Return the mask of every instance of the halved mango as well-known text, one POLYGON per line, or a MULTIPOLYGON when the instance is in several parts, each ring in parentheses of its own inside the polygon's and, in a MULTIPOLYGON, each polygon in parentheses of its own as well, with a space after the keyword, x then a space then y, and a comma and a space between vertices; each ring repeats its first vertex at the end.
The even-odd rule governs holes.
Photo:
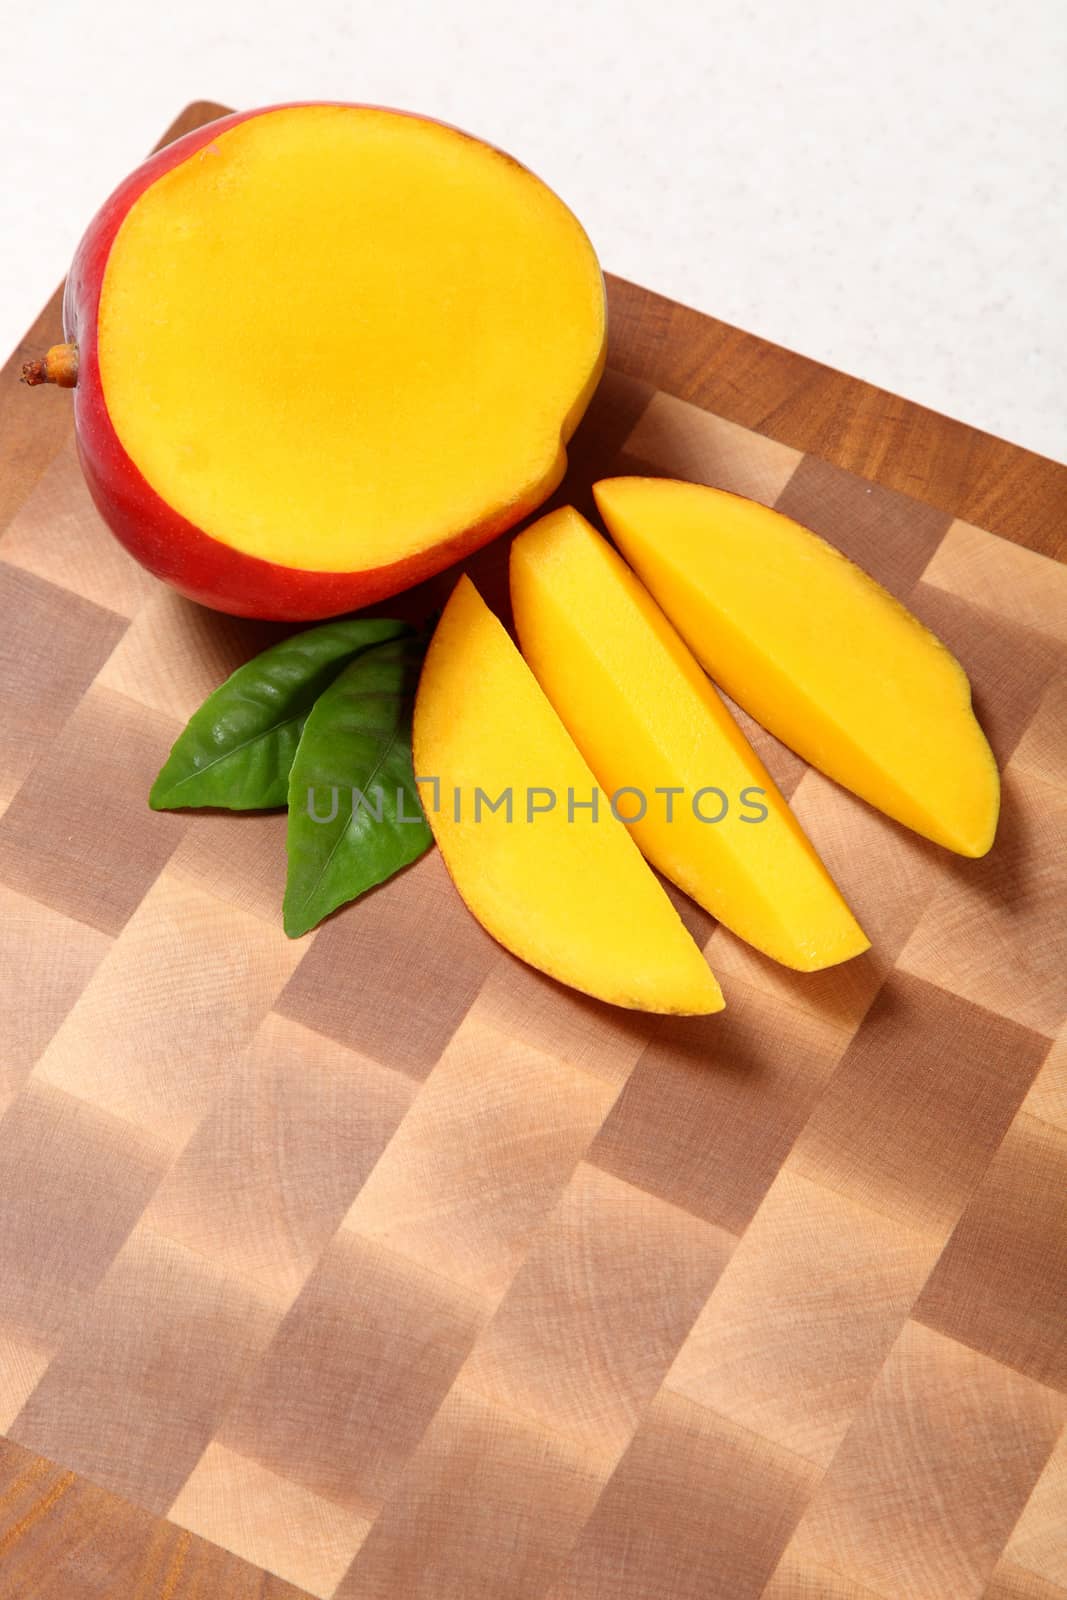
POLYGON ((598 794, 595 818, 591 806, 597 782, 510 638, 467 577, 461 579, 449 600, 431 643, 420 682, 414 715, 414 754, 422 801, 449 872, 470 910, 500 943, 533 966, 586 993, 619 1005, 654 1012, 705 1014, 722 1009, 722 993, 699 950, 625 828, 612 816, 605 796, 598 794))
POLYGON ((128 178, 89 226, 68 276, 64 346, 27 365, 27 381, 73 384, 79 455, 95 501, 121 542, 145 565, 194 599, 243 615, 297 619, 345 613, 420 582, 512 526, 544 500, 564 474, 567 444, 598 382, 605 351, 605 286, 592 244, 565 203, 516 161, 465 133, 428 119, 371 106, 316 103, 270 107, 225 117, 169 146, 128 178))
POLYGON ((789 967, 810 972, 835 964, 867 949, 868 941, 775 784, 700 666, 651 596, 616 553, 575 510, 566 507, 541 519, 517 538, 511 552, 511 595, 521 647, 539 682, 604 789, 618 798, 619 815, 633 816, 629 830, 648 860, 740 937, 789 967))
POLYGON ((596 502, 615 541, 713 678, 746 710, 804 759, 891 817, 962 856, 982 857, 993 843, 999 808, 999 775, 991 750, 973 713, 968 678, 948 649, 890 594, 825 540, 783 515, 733 493, 681 482, 630 477, 601 481, 595 488, 596 502))

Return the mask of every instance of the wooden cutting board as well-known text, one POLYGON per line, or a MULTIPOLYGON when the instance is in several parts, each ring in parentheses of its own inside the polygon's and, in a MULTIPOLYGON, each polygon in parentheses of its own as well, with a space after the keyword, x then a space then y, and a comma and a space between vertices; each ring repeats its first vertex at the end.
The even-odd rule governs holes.
MULTIPOLYGON (((18 390, 9 364, 3 387, 0 891, 4 981, 0 1148, 0 1587, 1 1600, 228 1600, 305 1595, 354 1600, 1052 1600, 1067 1596, 1067 1043, 1064 1038, 1067 581, 1061 555, 1067 471, 614 280, 610 370, 574 445, 566 496, 587 508, 592 476, 635 469, 686 476, 757 496, 807 522, 865 565, 943 636, 965 664, 1004 776, 1004 821, 988 860, 959 861, 885 821, 758 733, 759 746, 874 940, 870 955, 817 977, 777 969, 692 910, 685 912, 722 981, 729 1009, 708 1020, 644 1019, 568 993, 507 957, 468 917, 434 855, 296 944, 281 935, 282 818, 151 814, 144 797, 187 713, 273 630, 198 610, 134 567, 94 515, 72 454, 68 395, 18 390)), ((489 595, 500 594, 503 542, 469 564, 489 595)), ((59 334, 54 301, 26 341, 34 354, 59 334)), ((171 135, 220 111, 189 108, 171 135)))

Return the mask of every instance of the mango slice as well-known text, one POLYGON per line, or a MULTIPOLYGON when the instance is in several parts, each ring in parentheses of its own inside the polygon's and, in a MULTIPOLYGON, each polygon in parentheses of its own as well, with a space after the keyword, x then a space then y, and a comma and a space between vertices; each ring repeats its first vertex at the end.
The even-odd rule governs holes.
POLYGON ((511 639, 467 578, 461 579, 449 600, 431 643, 418 689, 414 720, 414 755, 422 802, 449 872, 469 909, 501 944, 531 965, 586 993, 622 1006, 656 1012, 707 1014, 723 1008, 722 994, 704 959, 622 823, 613 818, 605 796, 598 793, 595 819, 591 807, 596 781, 511 639))
POLYGON ((819 536, 783 515, 735 494, 681 482, 630 477, 601 481, 595 488, 596 501, 613 538, 713 678, 748 712, 809 763, 905 826, 961 855, 980 858, 992 845, 999 811, 999 776, 993 755, 972 710, 969 679, 946 647, 879 584, 819 536))
POLYGON ((629 831, 649 861, 740 937, 788 967, 813 972, 867 950, 870 944, 772 779, 684 642, 625 563, 576 511, 566 507, 541 519, 517 538, 511 552, 511 595, 522 650, 539 682, 607 794, 617 796, 618 814, 633 818, 629 831))

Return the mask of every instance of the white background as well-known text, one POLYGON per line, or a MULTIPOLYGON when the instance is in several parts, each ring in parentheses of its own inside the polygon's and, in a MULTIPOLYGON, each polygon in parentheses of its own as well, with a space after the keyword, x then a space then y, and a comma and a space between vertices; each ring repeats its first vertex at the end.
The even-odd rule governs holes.
POLYGON ((17 0, 1 0, 3 153, 0 204, 0 339, 10 349, 59 277, 91 212, 189 99, 208 98, 243 107, 296 97, 365 100, 432 113, 490 139, 534 167, 585 221, 606 267, 755 332, 1059 459, 1067 458, 1067 7, 1062 0, 794 0, 634 4, 629 0, 530 0, 521 10, 510 0, 386 0, 300 4, 298 0, 17 0))

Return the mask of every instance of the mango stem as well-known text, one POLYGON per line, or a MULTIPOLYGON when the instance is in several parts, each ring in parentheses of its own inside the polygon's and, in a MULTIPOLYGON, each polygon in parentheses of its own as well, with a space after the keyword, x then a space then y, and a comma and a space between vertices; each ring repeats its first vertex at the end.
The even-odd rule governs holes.
POLYGON ((49 383, 72 389, 78 381, 78 348, 73 342, 53 345, 42 358, 24 363, 22 370, 22 381, 31 387, 49 383))

